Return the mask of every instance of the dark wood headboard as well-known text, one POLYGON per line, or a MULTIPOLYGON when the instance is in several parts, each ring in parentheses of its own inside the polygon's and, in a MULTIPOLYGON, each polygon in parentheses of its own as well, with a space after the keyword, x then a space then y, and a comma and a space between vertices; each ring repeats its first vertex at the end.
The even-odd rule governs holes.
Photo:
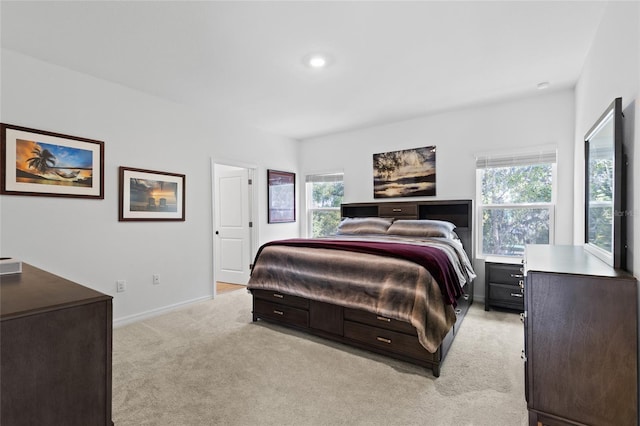
POLYGON ((352 217, 392 217, 396 219, 420 219, 443 220, 448 221, 456 225, 455 232, 459 237, 471 261, 473 261, 474 256, 473 233, 473 200, 437 200, 433 201, 383 202, 361 203, 347 203, 341 205, 341 218, 352 217))

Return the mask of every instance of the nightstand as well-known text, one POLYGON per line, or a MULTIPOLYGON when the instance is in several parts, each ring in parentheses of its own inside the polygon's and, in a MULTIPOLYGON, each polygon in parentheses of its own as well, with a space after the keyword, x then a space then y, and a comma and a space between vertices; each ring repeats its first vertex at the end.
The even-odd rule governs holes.
POLYGON ((520 311, 524 312, 524 296, 523 292, 524 276, 524 268, 522 263, 506 263, 487 261, 485 263, 485 310, 489 311, 492 306, 520 311))

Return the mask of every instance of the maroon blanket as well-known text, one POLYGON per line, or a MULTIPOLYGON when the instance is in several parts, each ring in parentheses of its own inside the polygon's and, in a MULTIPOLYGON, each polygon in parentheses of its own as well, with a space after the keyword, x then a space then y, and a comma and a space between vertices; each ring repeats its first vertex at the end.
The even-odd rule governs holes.
POLYGON ((351 241, 320 239, 288 239, 272 241, 264 244, 259 250, 256 256, 256 263, 263 248, 270 245, 278 245, 353 251, 364 253, 382 255, 408 260, 420 265, 427 269, 439 285, 445 303, 450 305, 457 306, 457 298, 461 296, 463 292, 456 272, 447 255, 440 249, 433 247, 399 243, 370 241, 351 241))

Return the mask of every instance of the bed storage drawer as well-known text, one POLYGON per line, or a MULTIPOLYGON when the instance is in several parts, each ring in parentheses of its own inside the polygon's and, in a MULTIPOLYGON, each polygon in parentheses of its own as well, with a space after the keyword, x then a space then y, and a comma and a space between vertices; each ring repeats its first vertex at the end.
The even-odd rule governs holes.
POLYGON ((417 336, 417 333, 415 329, 411 324, 379 315, 355 309, 345 308, 344 311, 344 319, 352 321, 372 325, 376 327, 400 332, 417 336))
POLYGON ((309 314, 307 310, 296 308, 290 306, 274 303, 257 298, 254 298, 254 315, 283 322, 296 326, 308 328, 309 324, 309 314))
POLYGON ((376 327, 374 327, 350 321, 345 321, 344 326, 344 337, 364 343, 370 346, 376 347, 387 351, 399 353, 419 359, 424 359, 431 354, 420 344, 415 336, 376 327))
POLYGON ((278 292, 278 291, 263 290, 253 289, 252 292, 256 298, 263 299, 275 303, 303 309, 309 309, 309 300, 301 297, 293 296, 278 292))

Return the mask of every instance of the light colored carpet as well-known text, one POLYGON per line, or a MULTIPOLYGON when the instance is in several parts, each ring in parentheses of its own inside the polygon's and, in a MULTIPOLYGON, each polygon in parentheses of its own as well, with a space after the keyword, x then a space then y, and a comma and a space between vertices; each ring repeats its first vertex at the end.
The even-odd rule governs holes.
POLYGON ((441 370, 441 377, 435 379, 429 370, 266 323, 251 321, 251 297, 245 290, 218 295, 214 300, 196 304, 174 312, 115 329, 113 335, 113 418, 116 426, 139 425, 459 425, 523 426, 527 424, 522 361, 519 356, 523 346, 523 327, 517 314, 485 311, 480 303, 472 306, 441 370))

